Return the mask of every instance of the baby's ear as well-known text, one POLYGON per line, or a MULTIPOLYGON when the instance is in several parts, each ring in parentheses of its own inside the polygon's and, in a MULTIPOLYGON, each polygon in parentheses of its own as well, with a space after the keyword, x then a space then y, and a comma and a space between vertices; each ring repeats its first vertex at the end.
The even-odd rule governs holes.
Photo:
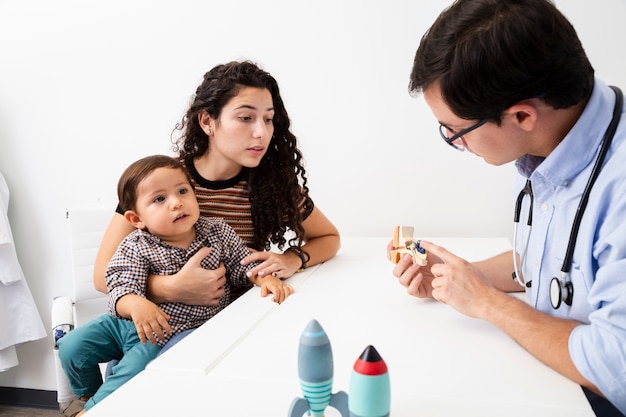
POLYGON ((144 229, 145 225, 142 221, 138 214, 132 210, 129 210, 124 213, 124 218, 136 228, 140 229, 144 229))

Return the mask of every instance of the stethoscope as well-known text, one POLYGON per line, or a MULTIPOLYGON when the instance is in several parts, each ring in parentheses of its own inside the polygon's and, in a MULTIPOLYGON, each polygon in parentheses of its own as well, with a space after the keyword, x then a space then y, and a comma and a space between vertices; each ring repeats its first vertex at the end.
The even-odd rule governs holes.
MULTIPOLYGON (((616 95, 616 100, 611 122, 604 135, 602 145, 578 206, 571 231, 565 256, 561 270, 560 279, 555 276, 550 280, 550 300, 553 308, 558 309, 563 301, 571 307, 573 301, 574 289, 573 284, 569 278, 569 274, 572 262, 577 237, 583 215, 587 205, 591 190, 602 168, 603 162, 607 153, 618 125, 623 105, 623 93, 618 87, 611 86, 616 95)), ((533 203, 533 195, 531 182, 529 178, 518 195, 515 206, 513 240, 515 247, 517 243, 517 233, 523 200, 528 195, 530 199, 530 205, 527 223, 528 227, 532 226, 533 203)), ((531 287, 531 281, 524 283, 520 277, 516 251, 514 246, 513 255, 514 268, 513 277, 521 286, 531 287)), ((528 233, 523 251, 519 256, 523 267, 524 260, 530 233, 528 233)))

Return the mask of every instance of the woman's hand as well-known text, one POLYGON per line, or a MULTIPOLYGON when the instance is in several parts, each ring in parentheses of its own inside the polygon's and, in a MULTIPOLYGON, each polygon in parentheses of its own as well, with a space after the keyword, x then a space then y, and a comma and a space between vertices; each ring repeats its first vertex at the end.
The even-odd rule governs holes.
POLYGON ((164 276, 151 275, 148 280, 148 298, 156 303, 171 302, 178 302, 186 304, 211 306, 217 305, 224 294, 224 289, 226 282, 226 270, 223 264, 213 270, 208 270, 201 267, 202 260, 209 255, 211 248, 205 246, 192 256, 177 274, 164 276))
POLYGON ((297 253, 290 251, 280 254, 270 251, 257 251, 250 249, 251 254, 242 260, 242 264, 247 265, 254 262, 260 262, 260 264, 250 269, 248 272, 249 277, 257 275, 262 278, 270 275, 277 278, 289 278, 301 267, 302 262, 297 253))

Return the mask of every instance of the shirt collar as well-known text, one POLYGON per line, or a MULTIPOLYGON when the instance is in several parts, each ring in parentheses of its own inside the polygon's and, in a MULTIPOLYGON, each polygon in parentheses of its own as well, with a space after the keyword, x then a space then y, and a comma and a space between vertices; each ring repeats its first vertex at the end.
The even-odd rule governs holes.
MULTIPOLYGON (((196 231, 196 236, 191 244, 189 249, 194 249, 196 246, 205 244, 207 240, 207 234, 203 231, 208 229, 210 226, 209 220, 207 218, 200 216, 194 227, 196 231)), ((136 229, 136 234, 152 244, 156 245, 160 245, 170 247, 174 247, 164 242, 161 238, 160 238, 145 230, 141 229, 136 229)))
POLYGON ((595 79, 594 86, 591 96, 581 116, 571 130, 557 146, 545 159, 528 155, 523 156, 516 161, 516 166, 519 172, 527 178, 540 177, 556 186, 565 186, 593 161, 598 152, 604 134, 612 116, 612 110, 615 100, 615 93, 601 80, 595 79))

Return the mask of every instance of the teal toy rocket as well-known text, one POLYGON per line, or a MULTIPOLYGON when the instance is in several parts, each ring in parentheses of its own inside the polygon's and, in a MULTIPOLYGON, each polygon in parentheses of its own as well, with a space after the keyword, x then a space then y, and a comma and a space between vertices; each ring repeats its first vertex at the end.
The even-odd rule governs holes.
POLYGON ((350 417, 388 417, 390 413, 391 398, 390 381, 387 365, 374 347, 370 345, 366 347, 362 354, 357 360, 354 365, 351 377, 348 403, 349 413, 350 417))

